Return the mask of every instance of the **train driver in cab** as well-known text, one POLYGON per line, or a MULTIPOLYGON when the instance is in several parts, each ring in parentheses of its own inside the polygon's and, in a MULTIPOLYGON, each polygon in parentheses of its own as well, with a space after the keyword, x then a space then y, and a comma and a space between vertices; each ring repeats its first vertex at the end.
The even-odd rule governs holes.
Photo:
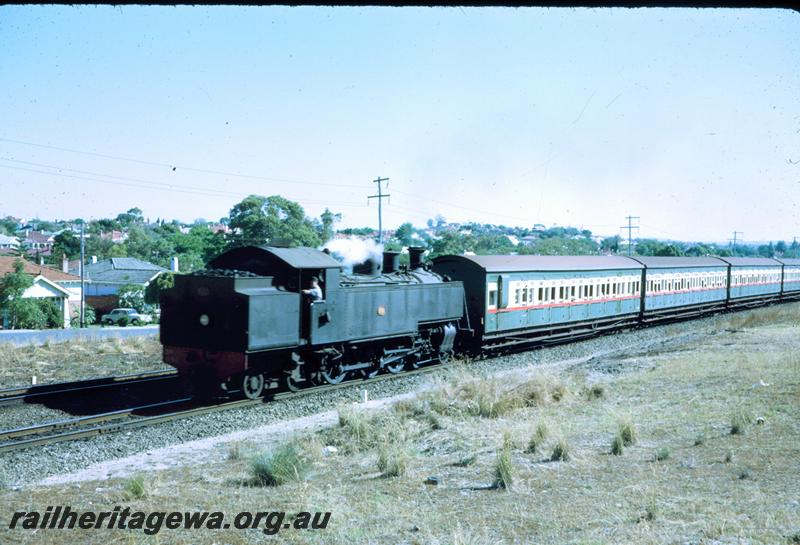
POLYGON ((316 301, 323 299, 323 295, 322 290, 319 285, 319 281, 316 277, 312 277, 310 281, 310 285, 309 289, 302 290, 302 293, 308 296, 311 302, 316 301))

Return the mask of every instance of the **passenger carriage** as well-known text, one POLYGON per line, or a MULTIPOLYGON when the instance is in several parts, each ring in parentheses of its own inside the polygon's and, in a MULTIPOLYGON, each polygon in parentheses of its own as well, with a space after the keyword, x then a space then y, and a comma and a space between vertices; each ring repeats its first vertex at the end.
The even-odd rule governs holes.
POLYGON ((728 303, 730 307, 743 306, 762 304, 770 300, 776 300, 781 296, 782 286, 783 264, 775 259, 747 257, 742 258, 726 257, 720 259, 730 265, 729 276, 729 299, 728 303))
POLYGON ((645 293, 643 313, 643 321, 653 321, 669 317, 682 316, 689 316, 724 308, 727 298, 728 264, 719 259, 711 257, 645 257, 637 256, 633 258, 645 266, 645 293))
POLYGON ((635 322, 640 312, 640 297, 643 266, 634 260, 619 256, 442 256, 434 259, 433 271, 463 282, 467 296, 467 322, 472 332, 472 343, 489 348, 502 348, 536 341, 575 337, 635 322))

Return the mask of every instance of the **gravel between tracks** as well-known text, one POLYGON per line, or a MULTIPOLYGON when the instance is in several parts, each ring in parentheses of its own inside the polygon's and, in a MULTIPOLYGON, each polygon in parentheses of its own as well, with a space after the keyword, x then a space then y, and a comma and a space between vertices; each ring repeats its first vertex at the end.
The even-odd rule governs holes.
MULTIPOLYGON (((328 392, 319 392, 303 396, 240 409, 232 409, 153 426, 81 440, 16 451, 0 456, 0 484, 7 487, 31 485, 53 475, 75 472, 94 464, 185 442, 258 427, 330 411, 341 405, 358 401, 365 386, 357 382, 350 387, 328 392)), ((724 328, 727 324, 728 314, 691 321, 613 334, 579 342, 470 362, 466 368, 473 373, 482 375, 514 370, 523 370, 529 366, 555 366, 584 361, 588 369, 598 373, 614 372, 613 365, 609 370, 608 361, 629 356, 630 352, 649 351, 688 341, 724 328)), ((414 391, 449 372, 446 367, 431 373, 406 377, 401 376, 367 385, 370 399, 377 400, 414 391)), ((3 414, 0 410, 0 428, 9 428, 3 414)))

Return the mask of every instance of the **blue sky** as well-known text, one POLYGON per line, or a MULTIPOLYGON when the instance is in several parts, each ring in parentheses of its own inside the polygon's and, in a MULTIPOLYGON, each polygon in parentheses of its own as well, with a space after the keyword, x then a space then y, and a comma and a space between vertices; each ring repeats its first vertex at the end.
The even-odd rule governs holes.
POLYGON ((627 214, 640 216, 641 236, 725 241, 737 229, 748 240, 790 239, 800 235, 800 16, 786 10, 422 8, 0 6, 0 156, 1 214, 54 218, 107 217, 138 205, 149 218, 218 219, 247 194, 280 194, 299 201, 312 216, 328 207, 343 214, 343 226, 376 225, 377 206, 366 204, 377 176, 390 177, 391 202, 384 207, 384 224, 392 228, 407 220, 419 225, 439 213, 453 221, 475 221, 530 226, 536 223, 583 226, 601 234, 618 234, 627 214))

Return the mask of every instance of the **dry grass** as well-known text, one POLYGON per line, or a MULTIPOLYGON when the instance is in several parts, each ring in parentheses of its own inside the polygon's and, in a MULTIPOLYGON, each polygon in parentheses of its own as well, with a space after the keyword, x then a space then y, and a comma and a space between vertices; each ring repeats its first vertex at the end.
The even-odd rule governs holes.
POLYGON ((40 346, 14 346, 7 344, 0 345, 0 388, 7 388, 32 384, 32 376, 36 376, 37 383, 62 382, 97 377, 129 374, 167 368, 162 362, 162 348, 158 340, 154 338, 135 337, 126 339, 109 339, 101 341, 75 341, 47 344, 40 346))
MULTIPOLYGON (((289 544, 412 543, 450 544, 529 543, 727 543, 770 544, 790 543, 800 534, 796 479, 800 471, 800 362, 797 357, 799 328, 794 318, 697 339, 641 358, 647 364, 607 379, 604 396, 585 395, 581 384, 588 370, 578 365, 557 375, 531 371, 516 382, 486 381, 462 374, 389 411, 368 413, 351 408, 341 409, 339 426, 318 433, 316 447, 304 446, 301 452, 319 451, 319 445, 337 445, 339 453, 315 459, 308 478, 268 489, 249 486, 250 468, 246 455, 232 460, 222 448, 217 462, 160 471, 154 480, 148 475, 147 495, 127 502, 136 510, 219 510, 231 515, 244 510, 332 511, 329 528, 315 532, 281 531, 280 542, 289 544), (732 415, 738 410, 763 417, 763 425, 751 425, 745 434, 731 434, 732 415), (609 437, 620 437, 627 418, 633 431, 622 456, 609 455, 609 437), (537 437, 538 423, 547 423, 548 433, 537 438, 537 455, 525 452, 529 438, 537 437), (569 463, 547 462, 563 437, 569 463), (504 492, 492 488, 502 480, 514 485, 504 492), (663 447, 670 454, 654 464, 653 457, 663 447), (398 465, 394 447, 406 454, 398 465), (425 485, 429 476, 436 476, 438 485, 425 485), (440 425, 432 425, 430 415, 435 415, 440 425)), ((0 493, 6 512, 63 503, 82 509, 110 508, 125 499, 126 477, 101 482, 0 493)), ((211 540, 218 543, 263 543, 268 539, 259 532, 229 529, 213 532, 164 531, 152 540, 136 532, 73 531, 68 540, 83 543, 173 543, 183 545, 211 540)), ((64 532, 44 531, 34 536, 0 527, 0 543, 56 543, 64 541, 64 532)))

